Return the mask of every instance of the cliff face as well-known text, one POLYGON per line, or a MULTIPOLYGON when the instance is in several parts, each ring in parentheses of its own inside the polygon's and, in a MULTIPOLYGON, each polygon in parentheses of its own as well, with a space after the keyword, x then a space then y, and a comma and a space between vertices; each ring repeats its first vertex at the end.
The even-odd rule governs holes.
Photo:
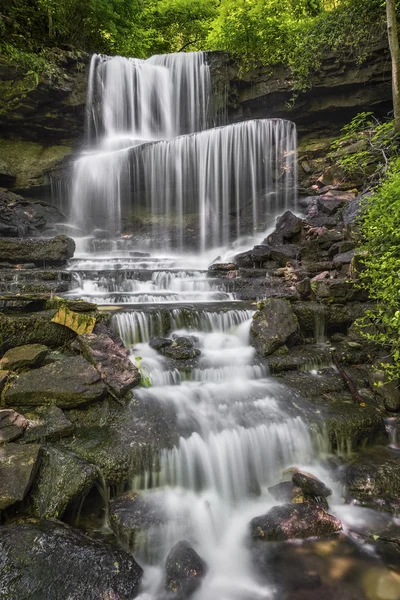
POLYGON ((41 77, 9 64, 5 59, 0 57, 0 187, 7 187, 17 190, 29 190, 30 195, 41 194, 45 191, 43 187, 46 183, 46 172, 72 153, 82 140, 84 121, 88 56, 71 52, 54 50, 53 66, 46 75, 41 77))
MULTIPOLYGON (((293 104, 293 81, 289 70, 279 66, 272 68, 261 67, 245 75, 240 75, 238 66, 223 53, 217 52, 209 54, 216 93, 216 111, 228 104, 227 120, 231 122, 256 118, 286 118, 294 121, 298 128, 301 152, 321 153, 332 137, 358 112, 369 110, 385 115, 391 108, 391 78, 389 53, 386 42, 373 48, 367 60, 359 65, 352 58, 338 60, 334 55, 326 55, 320 72, 314 75, 311 90, 299 95, 293 104)), ((65 165, 82 142, 89 56, 68 51, 54 50, 54 70, 45 77, 38 78, 11 65, 0 57, 0 186, 23 192, 25 196, 49 198, 48 173, 65 165)))
POLYGON ((289 70, 279 66, 273 69, 261 68, 240 78, 234 65, 227 63, 227 70, 229 74, 229 95, 230 99, 229 114, 230 121, 258 118, 286 118, 295 121, 300 135, 324 133, 331 131, 336 132, 356 114, 365 111, 373 111, 379 114, 386 114, 391 108, 391 70, 389 50, 386 41, 374 47, 365 61, 359 65, 353 58, 340 58, 332 54, 327 54, 323 62, 321 70, 313 76, 311 90, 298 95, 293 104, 293 79, 289 70))

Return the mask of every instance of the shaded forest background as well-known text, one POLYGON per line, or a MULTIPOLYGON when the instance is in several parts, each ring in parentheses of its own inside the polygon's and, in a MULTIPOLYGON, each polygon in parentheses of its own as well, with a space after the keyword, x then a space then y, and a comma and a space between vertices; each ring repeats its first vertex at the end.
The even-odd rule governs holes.
POLYGON ((355 56, 362 62, 372 41, 386 36, 386 21, 385 0, 85 0, 3 0, 3 6, 0 10, 0 51, 10 59, 24 64, 35 71, 45 70, 51 60, 51 48, 58 47, 93 52, 146 58, 152 54, 200 50, 225 50, 238 59, 243 69, 251 68, 256 62, 268 65, 282 63, 292 67, 295 89, 307 89, 310 74, 320 66, 322 55, 328 51, 355 56))

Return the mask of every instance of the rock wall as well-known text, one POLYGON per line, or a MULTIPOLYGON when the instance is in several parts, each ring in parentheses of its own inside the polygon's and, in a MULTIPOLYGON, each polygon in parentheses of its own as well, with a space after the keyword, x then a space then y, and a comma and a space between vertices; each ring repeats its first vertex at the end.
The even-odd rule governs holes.
POLYGON ((44 76, 38 76, 19 67, 11 65, 4 57, 0 57, 0 188, 4 187, 27 192, 27 196, 48 196, 48 182, 45 174, 71 154, 82 141, 86 92, 87 67, 90 56, 69 51, 53 50, 52 65, 44 76))

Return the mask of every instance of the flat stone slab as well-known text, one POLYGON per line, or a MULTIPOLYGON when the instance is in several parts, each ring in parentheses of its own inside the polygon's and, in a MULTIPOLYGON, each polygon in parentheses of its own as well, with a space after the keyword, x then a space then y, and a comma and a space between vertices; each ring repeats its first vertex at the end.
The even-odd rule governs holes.
POLYGON ((60 408, 54 405, 38 407, 29 412, 25 412, 24 415, 28 421, 27 427, 24 435, 19 443, 30 443, 38 441, 56 441, 63 437, 69 436, 73 433, 74 427, 72 423, 68 419, 60 408))
POLYGON ((37 444, 21 445, 10 443, 0 447, 0 511, 15 503, 24 499, 33 481, 39 463, 41 446, 37 444))
POLYGON ((28 420, 23 416, 11 409, 0 409, 0 443, 9 442, 22 436, 28 424, 28 420))
POLYGON ((18 370, 27 367, 35 367, 41 365, 48 354, 49 351, 46 345, 39 344, 26 344, 28 345, 18 346, 11 349, 6 352, 0 361, 0 369, 18 370))
POLYGON ((73 239, 63 235, 48 239, 4 238, 0 239, 0 261, 6 261, 12 263, 33 263, 36 265, 59 265, 63 264, 74 255, 75 247, 75 243, 73 239))
POLYGON ((5 392, 5 401, 7 406, 37 406, 54 404, 61 408, 70 408, 90 403, 103 398, 107 392, 106 387, 95 368, 81 356, 76 357, 68 357, 55 363, 22 374, 10 388, 5 392))

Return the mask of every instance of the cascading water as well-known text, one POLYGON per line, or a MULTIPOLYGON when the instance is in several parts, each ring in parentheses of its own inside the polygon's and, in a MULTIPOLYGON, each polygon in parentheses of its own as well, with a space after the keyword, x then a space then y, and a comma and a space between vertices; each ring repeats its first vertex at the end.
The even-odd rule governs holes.
POLYGON ((249 121, 205 131, 211 120, 209 109, 211 93, 210 72, 204 52, 155 56, 145 61, 118 57, 94 56, 91 61, 87 107, 87 149, 74 164, 71 210, 71 222, 89 234, 94 228, 108 229, 113 236, 121 232, 121 218, 130 214, 150 220, 153 246, 162 239, 162 249, 182 250, 189 245, 202 251, 227 244, 244 234, 264 229, 278 211, 293 206, 296 196, 296 129, 291 122, 280 120, 249 121))
MULTIPOLYGON (((265 514, 275 503, 267 488, 280 481, 282 469, 294 465, 320 472, 316 457, 329 444, 321 431, 314 438, 306 422, 315 420, 316 411, 272 377, 249 343, 249 329, 256 305, 236 300, 229 277, 208 276, 209 261, 219 262, 238 254, 242 234, 262 233, 276 214, 296 204, 296 128, 285 120, 256 120, 210 129, 213 119, 209 112, 212 89, 205 53, 154 56, 147 61, 94 55, 91 63, 87 107, 87 148, 73 166, 72 221, 85 234, 78 242, 78 255, 70 263, 74 283, 67 295, 97 302, 103 310, 113 310, 112 325, 141 369, 145 386, 136 389, 132 406, 158 407, 176 434, 176 445, 161 450, 130 483, 144 500, 156 499, 163 517, 135 537, 135 556, 145 569, 140 600, 164 598, 165 559, 174 544, 186 539, 207 563, 207 575, 192 600, 265 600, 278 597, 273 587, 255 573, 248 548, 248 523, 253 517, 265 514), (173 335, 190 337, 201 354, 190 360, 169 359, 149 346, 150 338, 173 335), (131 212, 140 224, 139 231, 121 238, 121 220, 131 212)), ((315 335, 318 342, 323 342, 323 323, 316 320, 315 335)), ((324 481, 332 485, 327 472, 322 471, 324 481)))

